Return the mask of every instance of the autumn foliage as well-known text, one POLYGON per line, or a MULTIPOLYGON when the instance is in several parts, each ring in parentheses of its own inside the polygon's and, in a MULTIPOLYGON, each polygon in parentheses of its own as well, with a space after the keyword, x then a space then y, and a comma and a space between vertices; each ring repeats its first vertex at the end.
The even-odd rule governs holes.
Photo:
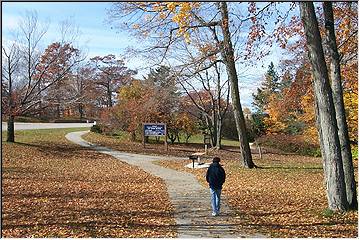
MULTIPOLYGON (((313 92, 311 70, 310 65, 305 54, 306 52, 305 41, 301 23, 299 18, 294 15, 289 22, 276 30, 276 34, 278 41, 283 47, 287 53, 288 58, 282 59, 278 66, 280 78, 290 84, 267 98, 268 102, 265 109, 269 116, 265 121, 268 133, 303 134, 309 143, 318 143, 318 136, 315 125, 314 96, 313 92)), ((344 93, 344 99, 347 121, 349 128, 350 139, 357 143, 358 105, 357 62, 354 57, 357 56, 354 50, 357 45, 357 21, 356 4, 344 3, 336 3, 334 6, 334 16, 337 23, 336 28, 336 33, 341 59, 341 65, 344 93)), ((320 21, 323 25, 323 19, 319 8, 320 21)), ((322 24, 322 33, 324 32, 324 28, 322 24)))
POLYGON ((118 104, 110 110, 114 119, 113 123, 117 125, 120 129, 125 130, 131 133, 134 141, 137 136, 142 136, 142 123, 166 123, 167 125, 169 139, 173 142, 180 137, 180 133, 187 139, 192 135, 197 132, 196 125, 196 120, 190 116, 186 109, 180 105, 180 95, 177 88, 174 77, 169 73, 169 68, 163 66, 155 70, 152 70, 150 74, 142 80, 134 79, 127 85, 119 88, 118 97, 118 104))

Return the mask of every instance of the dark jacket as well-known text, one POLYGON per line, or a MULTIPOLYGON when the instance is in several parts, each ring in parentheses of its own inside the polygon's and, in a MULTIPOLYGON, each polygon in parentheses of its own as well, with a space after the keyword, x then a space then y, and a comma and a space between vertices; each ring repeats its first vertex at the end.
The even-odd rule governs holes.
POLYGON ((210 188, 217 189, 221 189, 223 184, 225 181, 226 175, 224 170, 221 165, 217 162, 213 162, 209 167, 206 174, 206 180, 209 184, 210 188))

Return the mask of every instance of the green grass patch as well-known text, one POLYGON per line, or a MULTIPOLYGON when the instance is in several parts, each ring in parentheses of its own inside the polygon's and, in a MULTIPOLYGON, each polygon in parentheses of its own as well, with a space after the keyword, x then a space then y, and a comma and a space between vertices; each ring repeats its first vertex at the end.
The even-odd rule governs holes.
MULTIPOLYGON (((90 129, 87 127, 82 127, 80 128, 75 128, 43 129, 23 130, 19 130, 15 131, 15 142, 19 142, 28 143, 42 141, 55 141, 59 138, 63 138, 67 133, 78 131, 85 131, 90 129)), ((2 134, 2 142, 6 143, 7 131, 3 131, 2 134)))
MULTIPOLYGON (((201 134, 196 134, 198 135, 191 136, 189 139, 189 143, 199 143, 203 144, 204 142, 204 136, 201 134)), ((239 142, 235 140, 222 139, 221 142, 223 146, 235 146, 235 147, 239 146, 239 142)), ((184 139, 180 139, 184 142, 186 141, 184 139)))
MULTIPOLYGON (((97 134, 101 134, 103 136, 108 139, 118 140, 122 142, 126 142, 130 141, 131 137, 129 133, 128 132, 119 130, 110 135, 109 134, 99 133, 97 130, 99 129, 94 129, 94 131, 91 131, 97 134)), ((202 144, 204 143, 203 136, 202 134, 196 134, 198 135, 191 136, 189 139, 188 144, 194 144, 192 143, 198 144, 202 144)), ((159 137, 158 140, 154 137, 148 137, 148 142, 146 143, 155 144, 163 144, 165 140, 165 137, 159 137)), ((238 141, 232 140, 222 139, 222 146, 231 146, 238 147, 239 145, 238 141)), ((186 143, 185 138, 184 136, 180 136, 180 143, 186 143)), ((137 135, 136 141, 138 142, 142 142, 142 140, 141 136, 137 135)), ((171 144, 171 142, 168 138, 168 143, 171 144)), ((179 143, 178 142, 176 138, 175 144, 179 143)))
POLYGON ((353 160, 358 160, 358 146, 356 145, 357 146, 352 146, 352 151, 351 149, 352 155, 353 160))
POLYGON ((329 218, 333 216, 334 215, 334 211, 331 210, 327 208, 325 209, 321 212, 322 217, 323 216, 329 218))

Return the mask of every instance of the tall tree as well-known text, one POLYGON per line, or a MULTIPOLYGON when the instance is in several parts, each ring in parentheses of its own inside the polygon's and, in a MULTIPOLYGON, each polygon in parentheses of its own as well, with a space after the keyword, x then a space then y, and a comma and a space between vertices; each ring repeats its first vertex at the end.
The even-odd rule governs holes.
POLYGON ((320 33, 313 3, 311 2, 302 2, 300 5, 300 9, 301 17, 304 27, 308 50, 309 52, 309 57, 313 71, 314 82, 313 80, 316 108, 318 129, 323 158, 327 192, 328 203, 329 209, 336 211, 343 211, 348 208, 342 160, 341 155, 341 150, 337 127, 336 115, 333 100, 322 44, 320 33))
MULTIPOLYGON (((54 48, 51 44, 45 52, 40 49, 40 43, 47 29, 40 26, 36 13, 28 13, 19 24, 20 31, 15 42, 19 48, 19 64, 16 70, 17 78, 11 78, 11 80, 7 85, 11 85, 11 92, 16 93, 16 98, 13 94, 11 98, 12 106, 12 113, 14 116, 34 112, 41 101, 41 95, 63 78, 71 69, 75 65, 82 60, 78 51, 72 48, 68 45, 69 48, 54 48), (57 68, 61 63, 67 63, 61 68, 57 68), (60 71, 52 72, 56 68, 60 71)), ((9 124, 8 139, 15 142, 13 124, 9 124)))
POLYGON ((273 62, 271 62, 265 75, 264 81, 262 82, 261 86, 257 90, 256 94, 252 94, 254 99, 253 104, 257 109, 258 112, 262 113, 266 110, 266 106, 269 102, 270 95, 271 95, 279 91, 280 83, 280 79, 275 69, 273 62))
POLYGON ((18 46, 14 42, 7 51, 6 46, 2 47, 3 58, 2 65, 2 90, 8 90, 3 92, 2 99, 5 99, 4 103, 8 103, 4 110, 3 106, 2 109, 3 111, 7 113, 7 132, 8 130, 7 139, 8 142, 14 142, 15 137, 14 134, 14 122, 16 113, 15 112, 14 94, 13 87, 15 75, 18 69, 20 62, 20 55, 18 46))
POLYGON ((135 140, 136 134, 141 128, 143 122, 158 122, 169 123, 172 115, 174 114, 174 109, 168 108, 170 107, 168 99, 169 95, 165 92, 159 91, 161 88, 157 87, 152 84, 147 84, 143 81, 134 79, 127 85, 119 89, 118 102, 114 107, 114 111, 122 128, 130 132, 132 136, 132 140, 135 140))
POLYGON ((71 84, 70 82, 72 98, 71 102, 75 105, 77 110, 79 114, 79 118, 82 119, 88 115, 86 111, 87 106, 92 105, 92 107, 96 107, 92 99, 96 96, 91 95, 96 95, 92 90, 93 88, 91 78, 93 75, 92 71, 90 67, 85 65, 86 66, 81 66, 77 68, 74 72, 71 77, 71 84))
POLYGON ((71 101, 70 90, 70 81, 72 70, 79 62, 83 60, 80 55, 80 51, 72 46, 70 43, 64 43, 56 42, 49 45, 45 50, 40 59, 39 63, 36 67, 36 72, 33 78, 38 81, 38 92, 39 97, 38 101, 42 103, 41 108, 36 110, 41 111, 54 105, 55 109, 56 117, 59 118, 62 116, 65 105, 71 101))
POLYGON ((96 72, 96 80, 95 84, 101 89, 106 100, 106 106, 111 108, 114 104, 115 99, 114 97, 120 86, 124 85, 131 80, 131 76, 135 75, 136 71, 129 69, 125 66, 124 60, 120 59, 117 59, 115 55, 110 54, 105 56, 97 56, 90 59, 94 67, 94 71, 96 72))
POLYGON ((345 173, 345 183, 346 187, 347 199, 349 203, 350 208, 357 209, 356 185, 354 175, 354 171, 351 151, 347 124, 343 96, 343 92, 341 76, 340 61, 336 40, 334 24, 334 20, 332 2, 324 2, 323 5, 325 21, 326 36, 327 40, 328 48, 327 47, 330 57, 330 75, 332 91, 332 95, 334 103, 336 115, 338 129, 338 133, 340 142, 344 173, 345 173))
POLYGON ((202 122, 204 127, 203 129, 211 135, 211 146, 219 150, 221 147, 221 140, 224 116, 228 110, 229 106, 230 89, 228 80, 223 81, 222 78, 219 64, 214 64, 212 67, 202 72, 195 74, 195 76, 190 78, 183 76, 178 81, 187 95, 183 97, 182 105, 187 109, 187 111, 197 118, 202 122), (197 88, 197 85, 202 86, 197 88))
POLYGON ((245 120, 240 101, 239 86, 238 88, 239 82, 237 72, 235 64, 235 57, 234 52, 229 25, 230 21, 226 2, 219 3, 219 9, 221 13, 221 28, 223 35, 223 45, 221 45, 221 51, 222 59, 226 66, 227 71, 231 89, 232 107, 233 111, 238 134, 239 138, 241 159, 243 166, 247 168, 252 168, 256 166, 253 162, 248 140, 247 138, 245 120))
MULTIPOLYGON (((319 141, 315 125, 314 96, 311 84, 311 66, 307 57, 306 41, 300 16, 294 15, 289 23, 282 28, 283 35, 281 39, 287 40, 284 56, 287 56, 280 63, 279 67, 282 71, 281 76, 287 76, 291 82, 290 87, 280 90, 283 97, 280 105, 275 108, 280 109, 282 113, 281 119, 293 118, 291 128, 285 128, 297 130, 295 133, 303 135, 305 141, 309 141, 313 144, 318 145, 319 141)), ((333 6, 336 28, 335 28, 341 67, 341 74, 344 93, 345 108, 350 138, 354 144, 357 142, 358 117, 358 93, 357 60, 356 62, 358 40, 357 42, 357 3, 341 2, 335 2, 333 6)), ((320 32, 322 36, 325 36, 325 24, 323 12, 319 12, 318 17, 320 32)), ((326 48, 326 42, 325 40, 322 47, 326 48)), ((327 56, 327 64, 331 59, 327 56)), ((323 10, 319 7, 318 11, 323 10)))
POLYGON ((178 101, 180 93, 176 84, 176 80, 175 76, 171 70, 171 68, 167 66, 160 66, 155 69, 150 69, 150 73, 144 78, 144 82, 145 86, 150 87, 148 88, 154 89, 156 98, 155 102, 163 102, 158 110, 161 114, 171 113, 171 110, 175 109, 178 105, 178 101))

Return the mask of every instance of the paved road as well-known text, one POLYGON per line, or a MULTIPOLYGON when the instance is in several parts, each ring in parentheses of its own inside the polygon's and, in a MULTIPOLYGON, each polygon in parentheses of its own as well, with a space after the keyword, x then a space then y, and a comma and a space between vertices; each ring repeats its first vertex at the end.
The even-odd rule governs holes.
MULTIPOLYGON (((221 215, 216 217, 211 216, 210 198, 209 189, 200 185, 195 176, 189 173, 176 171, 153 164, 152 161, 159 160, 170 160, 169 157, 155 156, 128 153, 117 151, 104 147, 97 146, 85 141, 80 137, 88 131, 73 132, 66 135, 67 139, 82 146, 91 148, 102 153, 110 155, 129 164, 137 166, 153 175, 160 177, 165 181, 171 202, 175 209, 175 217, 177 228, 179 238, 196 238, 200 237, 211 238, 243 238, 266 237, 261 235, 247 235, 239 231, 234 223, 234 214, 229 208, 225 199, 223 199, 221 209, 221 215)), ((179 159, 183 160, 185 158, 177 158, 173 157, 170 159, 179 159)))
MULTIPOLYGON (((15 125, 15 130, 21 130, 40 129, 46 129, 65 128, 86 127, 90 127, 94 124, 92 123, 28 123, 16 122, 15 125)), ((6 122, 2 122, 2 131, 7 131, 7 124, 6 122)))

